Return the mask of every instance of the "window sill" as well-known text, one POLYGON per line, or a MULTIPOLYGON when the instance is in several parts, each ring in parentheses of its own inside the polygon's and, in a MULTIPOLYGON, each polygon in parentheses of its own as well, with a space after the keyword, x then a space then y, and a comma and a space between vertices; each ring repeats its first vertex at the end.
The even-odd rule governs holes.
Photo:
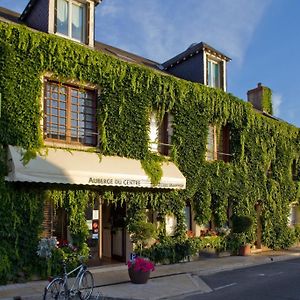
POLYGON ((90 151, 94 148, 96 153, 98 148, 95 146, 87 146, 79 144, 69 144, 61 142, 47 141, 45 139, 44 144, 46 146, 56 148, 70 149, 84 151, 90 151))

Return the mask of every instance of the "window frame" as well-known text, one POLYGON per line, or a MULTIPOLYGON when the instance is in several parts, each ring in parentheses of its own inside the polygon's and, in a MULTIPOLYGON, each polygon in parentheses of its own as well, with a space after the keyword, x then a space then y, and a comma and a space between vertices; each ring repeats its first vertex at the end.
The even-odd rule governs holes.
POLYGON ((55 0, 55 22, 54 26, 56 34, 63 37, 67 37, 72 40, 78 42, 82 43, 87 44, 88 40, 88 35, 89 29, 88 27, 89 7, 88 3, 85 3, 79 0, 62 0, 67 2, 68 7, 67 26, 68 30, 67 34, 58 31, 58 1, 61 1, 59 0, 55 0), (81 29, 82 39, 78 39, 74 37, 73 36, 73 6, 78 6, 83 8, 82 19, 82 27, 81 29))
MULTIPOLYGON (((67 83, 48 78, 44 78, 43 105, 43 111, 44 115, 43 122, 43 135, 45 143, 48 143, 71 146, 97 147, 98 143, 98 130, 96 113, 97 111, 97 106, 98 90, 93 87, 81 86, 74 83, 67 83), (48 137, 48 123, 53 124, 47 120, 48 115, 47 108, 51 109, 54 107, 47 104, 47 100, 56 101, 47 95, 47 85, 56 85, 59 87, 64 87, 66 91, 65 109, 59 107, 59 103, 57 106, 57 119, 62 118, 59 113, 64 110, 65 110, 65 126, 61 125, 62 129, 64 127, 65 138, 58 138, 48 137), (90 113, 80 112, 80 107, 85 106, 79 104, 81 98, 78 96, 78 111, 72 111, 72 90, 78 91, 78 93, 87 92, 91 94, 91 98, 84 99, 91 102, 91 106, 88 106, 91 112, 90 113), (72 113, 82 114, 85 118, 87 115, 91 117, 91 121, 81 120, 77 117, 77 123, 82 122, 86 125, 91 123, 92 127, 89 132, 89 127, 81 127, 78 125, 73 127, 71 121, 76 119, 72 119, 72 113), (83 141, 80 141, 80 131, 83 130, 83 139, 89 137, 93 140, 91 143, 83 141), (72 140, 72 128, 77 128, 75 130, 77 134, 77 140, 72 140), (87 136, 86 133, 90 133, 87 136)), ((59 132, 60 120, 57 123, 57 134, 59 137, 59 132)), ((55 114, 49 114, 55 117, 55 114)), ((58 99, 60 94, 58 91, 58 99)))
POLYGON ((169 156, 171 151, 171 145, 172 147, 171 141, 173 133, 173 115, 167 111, 160 122, 157 117, 157 111, 151 111, 150 115, 149 130, 149 150, 154 153, 158 153, 162 155, 169 156))
POLYGON ((221 75, 222 71, 221 70, 222 66, 220 62, 217 61, 210 58, 207 58, 207 85, 214 88, 222 88, 222 84, 221 75), (215 70, 216 66, 218 71, 218 75, 215 80, 214 76, 215 70), (211 66, 214 66, 214 68, 208 68, 211 63, 211 66), (211 69, 211 73, 209 70, 211 69))
POLYGON ((230 150, 230 129, 228 125, 222 126, 217 131, 217 126, 215 125, 211 125, 211 123, 208 127, 207 137, 206 142, 206 156, 205 154, 206 161, 216 161, 216 160, 220 161, 229 162, 230 160, 231 155, 230 150))

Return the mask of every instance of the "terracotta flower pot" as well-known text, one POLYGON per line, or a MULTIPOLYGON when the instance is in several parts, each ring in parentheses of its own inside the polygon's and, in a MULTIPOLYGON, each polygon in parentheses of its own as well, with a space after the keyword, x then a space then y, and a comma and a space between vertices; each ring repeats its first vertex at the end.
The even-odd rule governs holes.
POLYGON ((140 271, 135 271, 132 267, 128 269, 128 273, 132 283, 139 284, 145 284, 148 280, 150 276, 150 270, 146 272, 140 271))
POLYGON ((239 255, 242 256, 246 256, 251 254, 251 248, 250 244, 246 244, 241 246, 240 245, 239 251, 239 255))

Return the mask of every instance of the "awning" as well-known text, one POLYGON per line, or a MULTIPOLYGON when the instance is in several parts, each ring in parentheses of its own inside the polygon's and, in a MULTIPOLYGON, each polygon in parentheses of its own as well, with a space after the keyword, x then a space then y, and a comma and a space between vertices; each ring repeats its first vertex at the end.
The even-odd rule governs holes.
POLYGON ((139 160, 115 156, 102 156, 101 158, 95 153, 48 148, 44 155, 37 155, 37 157, 30 160, 28 164, 24 165, 22 159, 24 151, 20 147, 8 146, 8 165, 9 171, 6 179, 7 181, 51 183, 84 185, 103 186, 116 186, 129 187, 152 188, 179 189, 185 189, 186 185, 186 179, 173 162, 163 162, 162 167, 163 175, 159 184, 155 186, 152 185, 150 180, 143 169, 139 160))

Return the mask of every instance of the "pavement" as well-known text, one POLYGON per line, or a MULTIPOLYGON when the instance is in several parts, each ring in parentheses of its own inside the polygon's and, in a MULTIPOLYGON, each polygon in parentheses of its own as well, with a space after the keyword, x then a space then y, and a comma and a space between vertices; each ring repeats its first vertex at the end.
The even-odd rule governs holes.
MULTIPOLYGON (((149 280, 146 284, 134 284, 130 282, 126 264, 111 265, 92 268, 89 269, 94 274, 95 287, 92 299, 118 300, 123 299, 134 299, 138 300, 145 299, 149 300, 170 299, 182 299, 183 295, 212 292, 210 288, 201 278, 202 276, 225 271, 281 261, 300 257, 300 247, 295 247, 287 250, 279 251, 271 251, 255 252, 248 256, 201 257, 197 257, 192 261, 169 265, 157 265, 149 280)), ((26 300, 38 300, 42 299, 44 289, 48 282, 46 281, 32 281, 25 283, 4 285, 0 286, 0 299, 4 300, 15 300, 19 299, 26 300)))

